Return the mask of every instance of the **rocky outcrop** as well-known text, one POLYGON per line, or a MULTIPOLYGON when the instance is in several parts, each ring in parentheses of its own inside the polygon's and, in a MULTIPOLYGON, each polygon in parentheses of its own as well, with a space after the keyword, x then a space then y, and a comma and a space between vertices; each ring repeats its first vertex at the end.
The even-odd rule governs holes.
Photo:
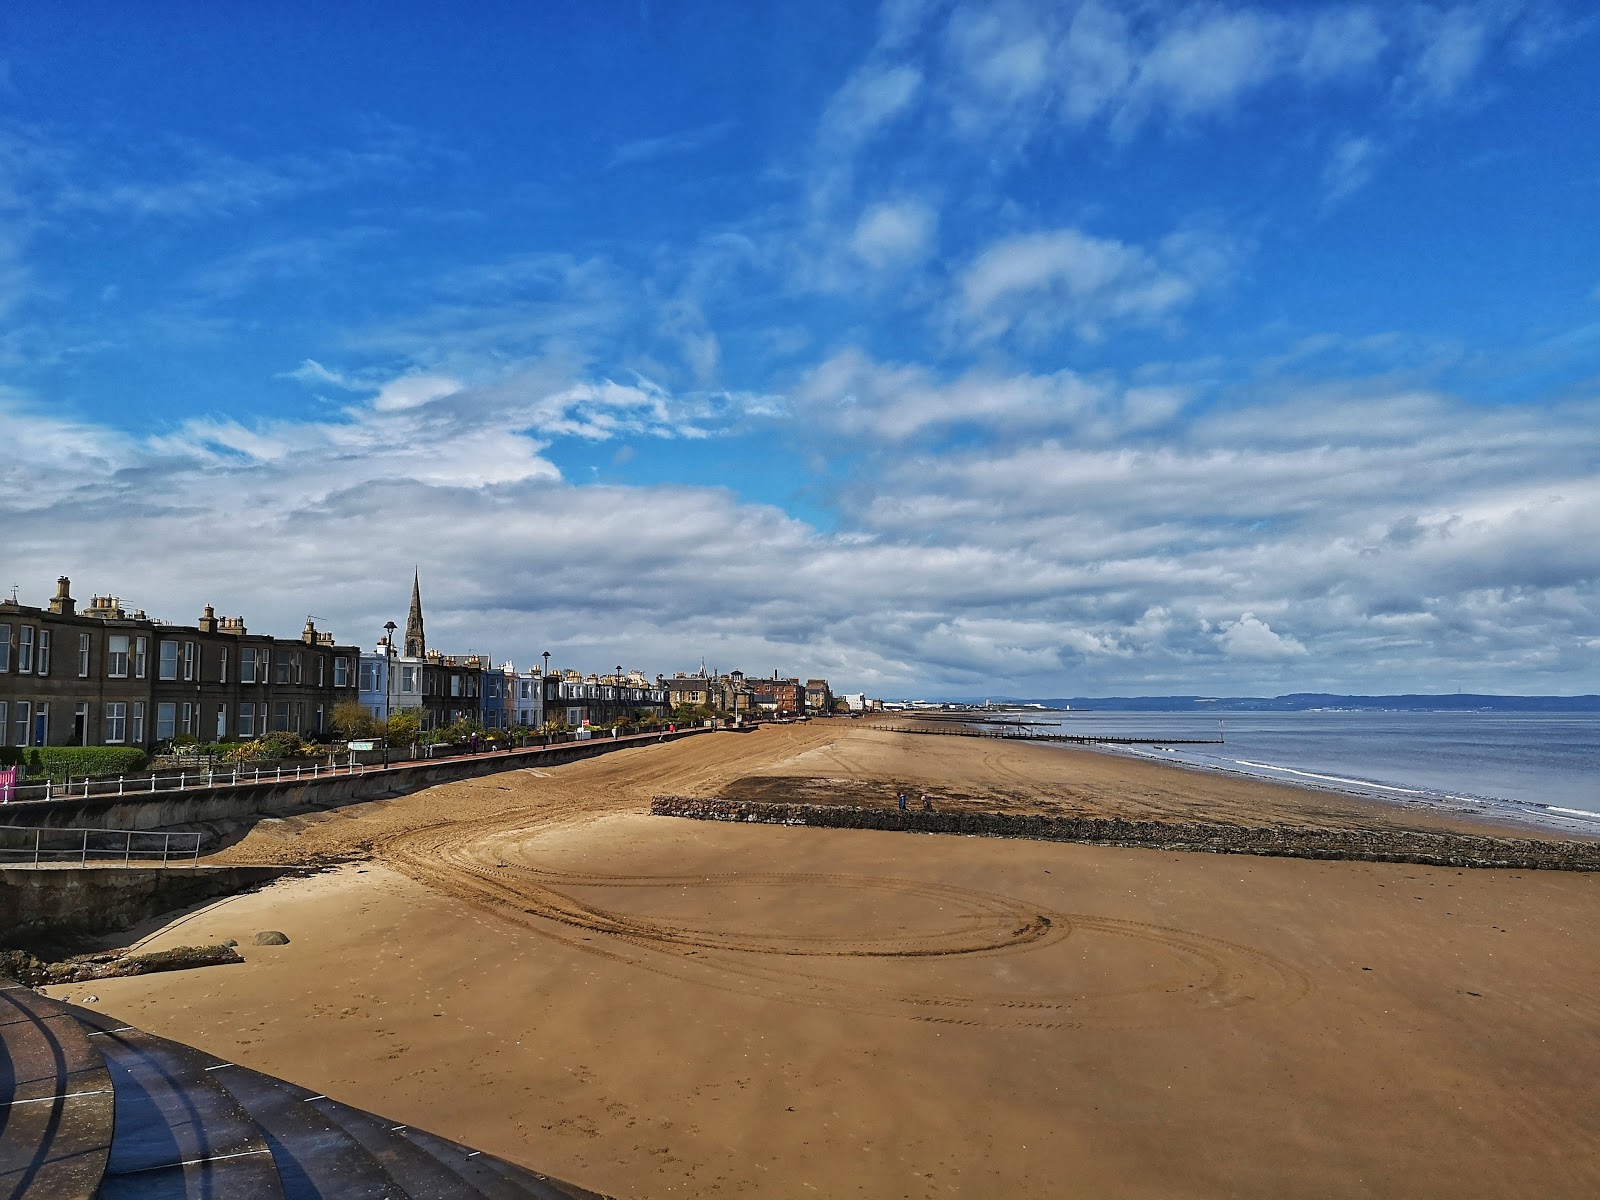
POLYGON ((696 819, 801 826, 1026 839, 1182 851, 1322 859, 1412 863, 1456 867, 1600 871, 1600 843, 1511 838, 1441 832, 1383 829, 1352 830, 1293 826, 1255 826, 1081 817, 1054 817, 966 811, 925 811, 824 805, 756 803, 666 795, 652 799, 652 814, 696 819))

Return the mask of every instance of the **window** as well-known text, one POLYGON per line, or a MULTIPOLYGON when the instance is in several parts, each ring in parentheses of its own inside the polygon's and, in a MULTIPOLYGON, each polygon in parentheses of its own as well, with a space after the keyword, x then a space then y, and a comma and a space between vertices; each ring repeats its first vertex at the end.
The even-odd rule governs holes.
POLYGON ((335 656, 334 661, 334 686, 340 688, 349 686, 349 660, 342 656, 335 656))
POLYGON ((281 701, 274 704, 272 727, 274 731, 287 731, 289 727, 289 704, 285 701, 281 701))
MULTIPOLYGON (((162 640, 159 646, 159 655, 158 678, 165 681, 176 680, 179 648, 175 641, 162 640)), ((166 735, 157 735, 171 737, 170 733, 166 735)))
POLYGON ((316 658, 316 683, 319 688, 325 686, 325 675, 326 661, 325 656, 319 655, 316 658))
POLYGON ((227 735, 227 705, 219 704, 216 711, 216 717, 215 734, 218 741, 225 739, 227 735))
POLYGON ((0 701, 0 745, 5 745, 5 735, 7 728, 6 720, 7 716, 7 706, 5 702, 0 701))
MULTIPOLYGON (((363 662, 360 667, 360 690, 367 692, 374 692, 379 690, 379 668, 377 662, 363 662)), ((336 664, 336 681, 338 677, 338 669, 336 664)))
POLYGON ((30 626, 19 626, 18 630, 17 653, 17 673, 31 673, 33 668, 33 658, 35 629, 30 626))
POLYGON ((107 652, 108 660, 107 675, 111 678, 127 678, 129 670, 129 638, 125 635, 113 635, 108 638, 107 652))
POLYGON ((258 659, 257 678, 260 683, 265 684, 270 680, 271 656, 270 648, 263 647, 258 649, 258 659))
POLYGON ((41 629, 39 633, 36 673, 41 676, 48 675, 50 666, 51 634, 49 630, 41 629))
POLYGON ((87 633, 81 633, 79 637, 78 652, 78 677, 83 678, 89 677, 91 666, 91 635, 87 633))
POLYGON ((134 702, 132 706, 132 713, 130 739, 133 744, 140 745, 144 744, 144 711, 145 707, 143 702, 134 702))
POLYGON ((303 682, 302 666, 303 666, 301 654, 296 653, 292 656, 293 672, 293 682, 297 685, 303 682))
POLYGON ((450 689, 449 693, 451 697, 460 697, 462 693, 462 677, 453 673, 450 677, 450 689))
POLYGON ((14 744, 21 746, 27 746, 28 740, 30 717, 30 707, 28 702, 19 701, 14 704, 15 729, 14 744))
POLYGON ((324 705, 318 704, 314 711, 314 724, 312 728, 313 732, 319 735, 323 732, 324 705))
POLYGON ((419 690, 418 678, 419 667, 402 667, 402 692, 408 694, 417 694, 419 690))
POLYGON ((228 682, 228 651, 225 646, 220 649, 220 658, 219 681, 225 684, 228 682))
POLYGON ((108 702, 105 707, 105 741, 109 744, 120 744, 126 741, 126 716, 127 704, 122 702, 108 702))
POLYGON ((195 680, 196 666, 196 643, 186 640, 183 644, 184 680, 189 681, 195 680))
POLYGON ((238 732, 241 737, 255 737, 255 706, 253 702, 246 702, 239 705, 238 732))
POLYGON ((256 648, 247 646, 241 648, 240 667, 240 683, 256 683, 256 648))
POLYGON ((197 706, 192 702, 184 701, 182 707, 181 731, 187 734, 194 735, 196 731, 197 714, 196 710, 197 706))
MULTIPOLYGON (((0 624, 0 672, 10 671, 10 655, 12 626, 8 624, 0 624)), ((3 743, 3 729, 0 729, 0 743, 3 743)))
POLYGON ((134 667, 135 677, 141 679, 145 678, 147 669, 147 637, 140 636, 135 639, 134 667))
POLYGON ((280 657, 276 665, 276 670, 274 678, 276 683, 281 685, 290 683, 290 671, 291 665, 289 655, 280 657))
MULTIPOLYGON (((157 706, 156 723, 156 740, 168 740, 175 736, 176 705, 172 702, 159 702, 157 706)), ((171 643, 163 643, 164 646, 171 643)))

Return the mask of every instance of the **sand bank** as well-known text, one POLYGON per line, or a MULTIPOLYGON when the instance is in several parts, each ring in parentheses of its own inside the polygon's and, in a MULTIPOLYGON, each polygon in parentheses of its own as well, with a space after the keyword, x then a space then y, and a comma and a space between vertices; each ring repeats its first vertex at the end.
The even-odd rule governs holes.
POLYGON ((711 825, 642 815, 655 793, 711 794, 747 778, 842 781, 888 801, 900 786, 942 790, 941 802, 1059 805, 1065 811, 1335 825, 1434 820, 1320 793, 1204 776, 1053 747, 900 737, 837 721, 630 751, 590 762, 451 785, 390 802, 260 824, 223 855, 229 861, 287 861, 360 851, 365 862, 214 905, 151 937, 147 948, 282 929, 290 945, 244 948, 245 966, 95 983, 95 1008, 617 1196, 1585 1196, 1599 1193, 1600 880, 1593 876, 1262 859, 874 832, 711 825))

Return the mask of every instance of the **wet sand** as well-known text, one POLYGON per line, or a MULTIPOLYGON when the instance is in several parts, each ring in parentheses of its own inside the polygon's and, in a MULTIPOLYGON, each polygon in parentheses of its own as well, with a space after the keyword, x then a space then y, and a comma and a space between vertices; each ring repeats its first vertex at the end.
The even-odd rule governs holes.
POLYGON ((1587 1196, 1600 1193, 1600 877, 1305 861, 900 834, 710 824, 643 816, 651 795, 802 786, 891 797, 900 786, 931 790, 941 802, 1194 819, 1471 828, 1444 817, 1055 747, 913 737, 840 720, 642 748, 549 770, 513 772, 329 813, 261 823, 220 857, 230 861, 303 861, 360 851, 363 862, 209 906, 151 935, 147 948, 237 937, 246 965, 50 989, 169 1036, 617 1196, 1587 1196), (288 946, 250 946, 259 929, 287 932, 288 946))

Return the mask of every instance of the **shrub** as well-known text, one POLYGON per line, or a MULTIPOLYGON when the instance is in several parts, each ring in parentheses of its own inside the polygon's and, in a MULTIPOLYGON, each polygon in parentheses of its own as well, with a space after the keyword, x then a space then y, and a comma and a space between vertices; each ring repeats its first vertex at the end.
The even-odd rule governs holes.
POLYGON ((143 771, 149 763, 144 750, 132 747, 102 746, 50 746, 31 748, 26 755, 28 776, 61 782, 69 777, 130 774, 143 771))
POLYGON ((385 738, 391 746, 408 746, 417 741, 420 731, 420 719, 415 712, 407 710, 398 710, 391 713, 383 730, 385 738))

